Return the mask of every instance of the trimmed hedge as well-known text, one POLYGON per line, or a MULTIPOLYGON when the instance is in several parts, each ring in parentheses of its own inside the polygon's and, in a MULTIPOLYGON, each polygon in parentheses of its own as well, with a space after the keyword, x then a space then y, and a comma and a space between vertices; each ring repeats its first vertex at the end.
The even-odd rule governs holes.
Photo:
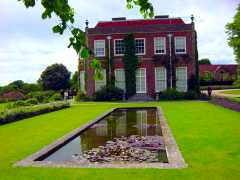
POLYGON ((108 86, 106 87, 107 86, 103 87, 98 91, 94 93, 94 100, 97 101, 113 101, 122 100, 124 95, 124 91, 123 90, 113 86, 108 86))
POLYGON ((193 91, 183 92, 179 92, 175 89, 167 89, 167 90, 160 93, 159 94, 159 100, 194 100, 198 99, 205 100, 209 100, 209 98, 204 94, 198 94, 197 92, 193 91))
POLYGON ((70 104, 67 102, 53 102, 51 103, 38 105, 26 107, 20 107, 0 112, 0 125, 3 124, 4 124, 17 121, 23 119, 28 118, 42 114, 51 112, 59 110, 70 107, 70 104))

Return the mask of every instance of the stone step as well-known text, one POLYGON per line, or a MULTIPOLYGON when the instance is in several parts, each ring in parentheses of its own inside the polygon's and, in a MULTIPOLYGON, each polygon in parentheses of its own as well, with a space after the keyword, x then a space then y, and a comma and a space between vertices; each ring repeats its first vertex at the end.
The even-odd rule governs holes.
POLYGON ((142 102, 149 101, 154 101, 154 99, 146 94, 144 93, 140 93, 142 94, 136 94, 129 98, 128 101, 131 102, 139 102, 144 101, 142 102))

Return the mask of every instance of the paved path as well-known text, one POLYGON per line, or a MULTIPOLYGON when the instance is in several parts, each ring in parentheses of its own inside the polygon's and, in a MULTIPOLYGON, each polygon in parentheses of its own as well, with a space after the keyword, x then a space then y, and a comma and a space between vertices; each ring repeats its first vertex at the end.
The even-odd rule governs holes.
MULTIPOLYGON (((212 92, 212 96, 216 96, 220 97, 218 96, 223 97, 240 97, 240 95, 228 94, 224 94, 224 91, 229 91, 240 90, 238 89, 226 89, 222 90, 213 90, 212 92)), ((207 94, 207 91, 202 91, 206 94, 207 94)))

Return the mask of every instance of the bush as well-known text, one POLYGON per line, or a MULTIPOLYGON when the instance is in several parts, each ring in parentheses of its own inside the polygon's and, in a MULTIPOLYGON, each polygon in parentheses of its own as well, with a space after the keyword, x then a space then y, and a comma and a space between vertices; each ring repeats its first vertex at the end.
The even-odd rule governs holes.
POLYGON ((80 102, 81 101, 88 100, 88 99, 85 93, 79 91, 78 93, 77 91, 77 95, 75 97, 75 101, 80 102))
POLYGON ((98 91, 94 93, 94 100, 97 101, 111 101, 122 100, 123 98, 124 93, 123 90, 113 86, 107 86, 109 87, 104 87, 102 88, 98 91))
POLYGON ((162 100, 177 100, 184 99, 184 93, 180 92, 179 92, 175 89, 167 89, 167 90, 160 93, 159 95, 159 99, 162 100))
POLYGON ((5 93, 0 96, 1 101, 14 101, 19 100, 26 99, 26 96, 22 93, 18 91, 13 91, 5 93))
POLYGON ((12 104, 13 107, 26 106, 27 106, 26 101, 20 100, 17 101, 12 104))
POLYGON ((61 109, 70 107, 70 104, 67 102, 55 102, 53 103, 43 104, 34 106, 26 107, 20 107, 0 112, 0 124, 4 124, 12 122, 26 118, 32 117, 38 115, 45 113, 46 113, 59 110, 61 109))
POLYGON ((199 94, 197 92, 193 91, 187 91, 189 92, 184 93, 184 98, 189 100, 198 99, 199 98, 199 94))
POLYGON ((51 102, 54 101, 58 101, 62 100, 62 98, 60 94, 58 93, 53 94, 48 100, 51 102))
POLYGON ((56 93, 53 91, 35 91, 37 92, 32 92, 27 95, 31 98, 36 98, 38 102, 42 103, 46 103, 49 102, 50 97, 54 95, 56 93))
POLYGON ((28 105, 34 105, 38 104, 38 100, 36 98, 32 98, 27 100, 24 102, 28 105))

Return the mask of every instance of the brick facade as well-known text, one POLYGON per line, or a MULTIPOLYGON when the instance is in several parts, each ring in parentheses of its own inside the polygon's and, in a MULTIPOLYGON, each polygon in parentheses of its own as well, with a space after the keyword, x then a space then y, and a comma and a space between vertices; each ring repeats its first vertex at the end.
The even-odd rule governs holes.
MULTIPOLYGON (((110 44, 111 48, 111 52, 113 61, 113 69, 123 68, 123 56, 114 56, 114 39, 124 39, 128 33, 133 33, 135 38, 145 38, 145 54, 138 56, 139 64, 139 68, 146 68, 146 78, 147 94, 151 96, 155 96, 155 67, 160 67, 164 66, 169 61, 170 57, 169 39, 168 34, 172 34, 171 42, 172 41, 171 47, 172 63, 172 83, 173 87, 176 87, 176 67, 187 67, 187 76, 189 80, 192 75, 196 75, 196 63, 197 59, 195 54, 197 45, 196 46, 194 23, 187 24, 183 22, 181 18, 163 18, 165 19, 142 20, 131 20, 100 22, 93 28, 86 28, 87 39, 88 41, 88 46, 94 54, 94 40, 105 40, 105 57, 97 57, 105 68, 108 61, 107 55, 108 51, 108 41, 107 36, 111 36, 110 44), (154 37, 166 37, 166 54, 162 55, 156 55, 154 52, 154 37), (175 37, 181 37, 186 37, 186 53, 182 54, 175 54, 175 37)), ((86 86, 87 90, 87 95, 91 96, 95 91, 95 81, 93 77, 94 71, 88 65, 86 70, 87 76, 87 81, 86 86)), ((167 87, 170 87, 170 71, 171 70, 167 69, 167 87)), ((88 60, 88 64, 92 60, 94 55, 88 60)), ((84 69, 82 65, 80 69, 84 69)))

